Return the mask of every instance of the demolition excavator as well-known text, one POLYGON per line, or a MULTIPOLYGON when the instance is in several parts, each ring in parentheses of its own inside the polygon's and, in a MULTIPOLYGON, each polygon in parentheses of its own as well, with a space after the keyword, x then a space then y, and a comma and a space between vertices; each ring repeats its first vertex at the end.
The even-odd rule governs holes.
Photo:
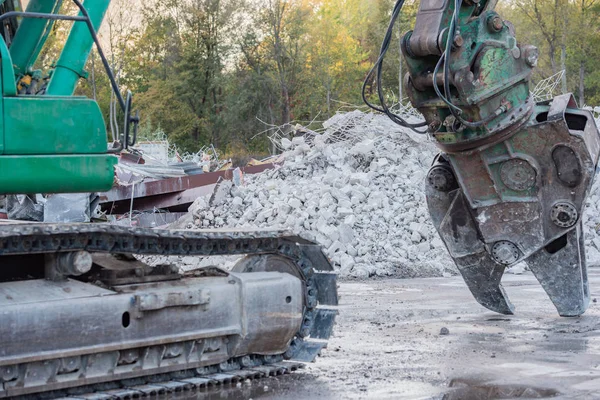
MULTIPOLYGON (((42 398, 127 399, 211 385, 298 368, 298 362, 315 360, 332 332, 337 306, 336 274, 319 246, 289 233, 276 231, 176 231, 130 228, 98 224, 48 224, 8 222, 0 225, 0 398, 42 398), (230 272, 216 267, 182 275, 174 265, 150 267, 130 255, 247 255, 230 272)), ((408 122, 388 108, 382 85, 382 65, 403 0, 397 0, 379 58, 366 83, 375 80, 380 105, 371 105, 403 126, 431 136, 441 150, 427 176, 426 191, 431 218, 475 299, 489 309, 509 315, 514 310, 499 282, 506 267, 525 260, 562 316, 582 315, 589 303, 581 214, 592 183, 600 149, 600 136, 590 113, 578 108, 571 94, 535 104, 527 87, 539 54, 535 47, 516 43, 514 27, 494 12, 495 0, 422 0, 414 29, 402 37, 402 50, 408 69, 405 84, 412 104, 425 116, 425 122, 408 122)), ((31 0, 24 11, 19 0, 0 0, 0 88, 1 92, 0 194, 102 192, 112 187, 117 153, 134 144, 139 117, 132 112, 132 94, 122 96, 96 35, 110 0, 70 0, 79 10, 78 15, 61 15, 62 0, 31 0), (95 43, 123 115, 123 127, 115 145, 107 146, 107 131, 97 102, 74 94, 78 81, 86 77, 85 64, 95 43), (59 56, 49 73, 35 69, 36 62, 56 20, 72 21, 72 28, 59 56)))
MULTIPOLYGON (((336 275, 318 245, 282 231, 177 231, 127 228, 100 224, 50 224, 9 222, 0 224, 0 398, 43 398, 128 399, 173 392, 281 373, 298 368, 300 363, 314 360, 329 339, 336 314, 337 296, 336 275), (182 275, 175 265, 149 266, 133 258, 131 254, 188 256, 245 255, 230 272, 216 267, 182 275)), ((135 143, 138 118, 132 111, 132 94, 122 96, 96 35, 111 0, 71 0, 79 10, 78 15, 61 15, 62 0, 30 0, 25 11, 20 0, 0 0, 0 87, 1 93, 0 194, 99 192, 111 189, 118 153, 135 143), (106 126, 97 102, 74 94, 78 80, 86 77, 85 64, 95 43, 123 114, 123 127, 115 145, 108 146, 106 126), (35 69, 37 59, 56 21, 67 21, 73 24, 60 56, 48 73, 35 69)))
POLYGON ((399 125, 430 136, 440 150, 426 178, 426 197, 432 221, 472 294, 479 303, 491 310, 504 314, 512 314, 514 309, 500 283, 505 268, 524 261, 542 286, 561 316, 576 316, 584 313, 590 301, 582 226, 582 210, 591 188, 599 157, 600 135, 591 113, 578 108, 572 94, 566 94, 535 104, 529 90, 529 82, 538 58, 538 48, 516 42, 514 25, 494 11, 496 0, 421 0, 414 28, 401 38, 401 48, 408 70, 404 82, 411 104, 423 114, 425 122, 409 122, 389 109, 382 86, 382 63, 391 41, 393 26, 403 6, 403 0, 398 0, 378 58, 363 87, 363 98, 373 108, 386 114, 399 125), (371 104, 364 93, 376 84, 379 105, 371 104))

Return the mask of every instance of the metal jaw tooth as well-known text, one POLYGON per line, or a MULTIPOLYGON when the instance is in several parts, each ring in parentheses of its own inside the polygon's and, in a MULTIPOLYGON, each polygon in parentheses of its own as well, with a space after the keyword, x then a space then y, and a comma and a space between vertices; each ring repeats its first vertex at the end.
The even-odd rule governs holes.
POLYGON ((588 307, 590 298, 584 243, 582 231, 582 223, 580 222, 575 229, 570 231, 562 237, 552 242, 544 248, 540 249, 526 260, 529 267, 555 306, 560 316, 566 317, 573 316, 578 316, 584 313, 588 307))
POLYGON ((477 302, 492 311, 504 314, 510 315, 514 314, 514 307, 508 298, 501 284, 501 280, 505 267, 493 261, 487 252, 483 252, 476 254, 470 255, 455 259, 456 264, 464 280, 477 302))

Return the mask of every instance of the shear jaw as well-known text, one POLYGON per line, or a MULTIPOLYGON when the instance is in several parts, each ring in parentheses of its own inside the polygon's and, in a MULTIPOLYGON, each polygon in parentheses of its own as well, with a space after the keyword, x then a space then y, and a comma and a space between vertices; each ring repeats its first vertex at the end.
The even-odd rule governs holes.
MULTIPOLYGON (((458 188, 445 193, 427 188, 427 198, 432 220, 456 264, 467 286, 478 303, 492 311, 511 316, 515 309, 501 284, 501 280, 507 265, 500 263, 492 256, 493 248, 484 244, 480 239, 478 226, 463 192, 458 188)), ((581 220, 564 234, 536 251, 524 260, 555 306, 560 316, 569 317, 582 315, 589 306, 590 297, 581 220)))
MULTIPOLYGON (((582 315, 588 308, 590 301, 590 295, 581 222, 575 228, 538 251, 532 255, 525 261, 557 310, 559 315, 563 317, 574 317, 582 315)), ((514 314, 514 307, 508 298, 502 285, 501 280, 505 267, 495 262, 486 251, 475 255, 455 259, 456 264, 464 280, 477 302, 488 309, 495 312, 508 315, 514 314)))
POLYGON ((571 317, 582 315, 588 309, 590 297, 584 242, 582 231, 582 224, 580 221, 575 228, 536 252, 525 261, 555 306, 560 316, 571 317))
POLYGON ((487 252, 482 252, 477 254, 455 259, 456 264, 465 282, 478 303, 490 310, 501 314, 510 315, 514 314, 514 307, 510 301, 501 283, 501 279, 504 273, 505 267, 493 261, 487 252))

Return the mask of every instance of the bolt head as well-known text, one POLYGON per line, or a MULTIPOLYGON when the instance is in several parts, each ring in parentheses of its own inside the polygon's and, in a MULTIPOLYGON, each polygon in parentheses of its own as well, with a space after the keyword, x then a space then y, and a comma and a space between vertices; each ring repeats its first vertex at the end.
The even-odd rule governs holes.
POLYGON ((492 24, 494 29, 498 31, 499 31, 502 29, 503 25, 503 20, 498 16, 497 16, 492 19, 492 24))
POLYGON ((462 37, 463 36, 459 34, 454 37, 453 45, 456 47, 462 47, 464 43, 464 38, 462 37))
POLYGON ((433 120, 429 125, 430 131, 432 132, 436 132, 441 126, 441 121, 437 120, 433 120))
POLYGON ((504 25, 504 22, 500 16, 496 14, 497 15, 492 15, 488 17, 487 22, 487 26, 490 32, 495 33, 501 31, 504 25))
POLYGON ((529 67, 534 68, 537 64, 537 63, 539 56, 539 52, 537 48, 533 46, 527 46, 524 52, 524 58, 526 63, 529 67))

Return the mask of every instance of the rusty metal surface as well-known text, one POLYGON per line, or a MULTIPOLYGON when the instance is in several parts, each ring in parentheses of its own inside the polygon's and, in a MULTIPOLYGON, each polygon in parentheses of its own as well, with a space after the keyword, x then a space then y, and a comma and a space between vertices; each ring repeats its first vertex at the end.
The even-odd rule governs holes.
POLYGON ((453 172, 458 184, 454 190, 444 191, 430 179, 426 188, 428 205, 434 224, 476 300, 489 309, 503 313, 512 313, 513 309, 501 286, 500 281, 505 267, 525 260, 562 316, 581 315, 589 303, 584 247, 579 233, 583 206, 592 184, 600 148, 600 134, 590 113, 572 107, 576 104, 570 94, 555 98, 552 102, 537 105, 534 113, 526 125, 508 139, 484 149, 462 153, 445 154, 437 159, 429 175, 440 175, 435 168, 445 168, 453 172))
MULTIPOLYGON (((113 214, 128 213, 133 196, 133 208, 140 211, 158 208, 166 208, 174 206, 188 205, 199 196, 210 192, 210 185, 214 185, 221 179, 231 180, 233 176, 233 170, 227 170, 158 180, 154 180, 128 186, 115 186, 109 191, 100 194, 101 204, 103 210, 113 214)), ((264 164, 240 168, 244 174, 255 174, 274 168, 276 164, 264 164)))
MULTIPOLYGON (((216 183, 176 192, 158 195, 134 198, 132 205, 131 199, 107 203, 100 203, 102 210, 107 212, 112 215, 119 214, 127 214, 132 207, 134 211, 151 212, 155 210, 165 210, 177 213, 186 212, 191 204, 199 197, 210 195, 214 190, 216 183)), ((147 223, 153 223, 142 217, 140 226, 148 226, 147 223)))

